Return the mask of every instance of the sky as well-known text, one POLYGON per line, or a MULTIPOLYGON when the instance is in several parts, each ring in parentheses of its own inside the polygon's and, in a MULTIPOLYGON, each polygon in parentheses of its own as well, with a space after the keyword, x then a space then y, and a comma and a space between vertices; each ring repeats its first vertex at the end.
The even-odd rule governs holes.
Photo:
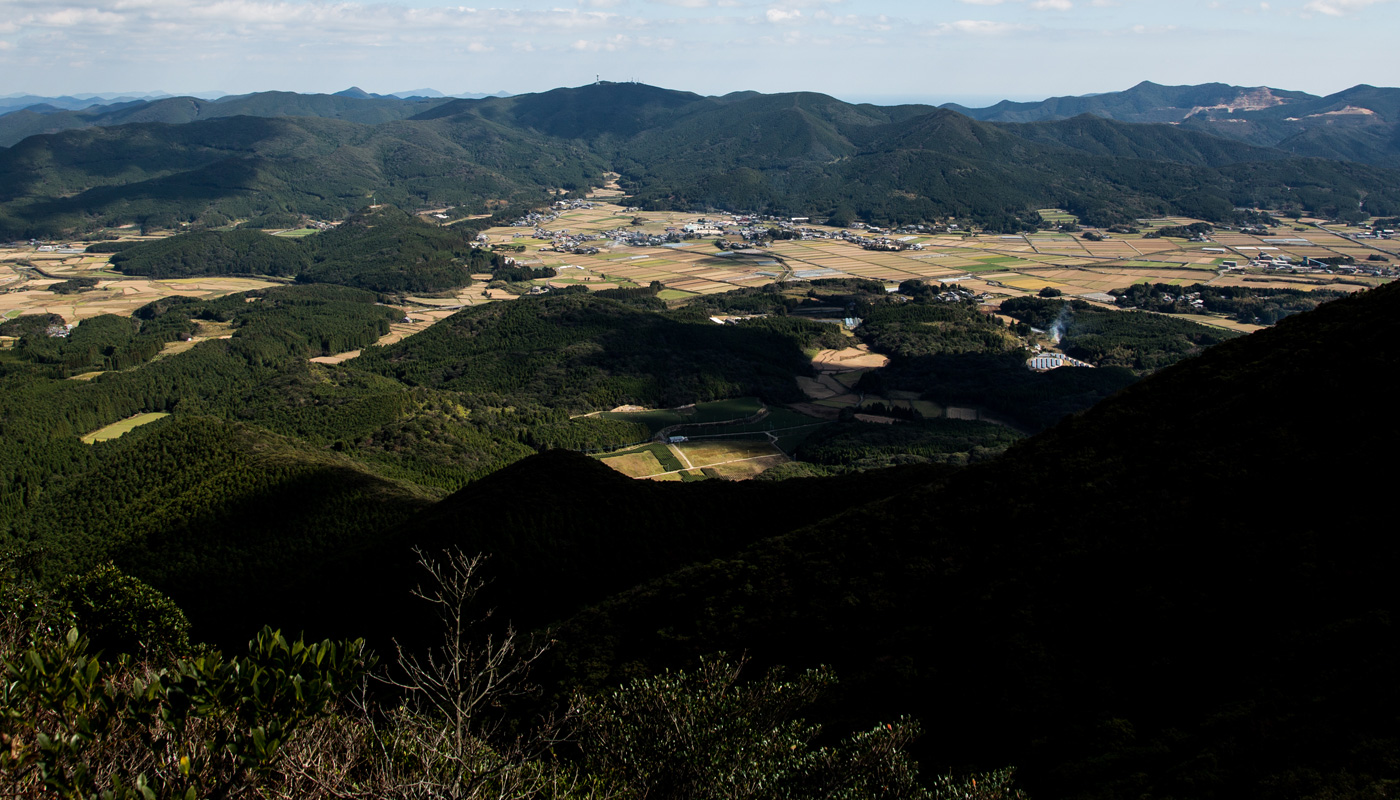
POLYGON ((137 91, 245 93, 266 90, 331 93, 354 85, 376 94, 430 88, 447 93, 533 92, 603 80, 640 82, 712 96, 737 91, 818 91, 856 102, 960 102, 972 105, 1124 90, 1144 80, 1173 85, 1219 82, 1330 94, 1359 83, 1400 87, 1400 58, 1394 57, 1394 35, 1400 31, 1400 0, 779 0, 497 0, 498 5, 447 5, 441 0, 201 0, 0 0, 0 95, 25 92, 43 95, 137 91))

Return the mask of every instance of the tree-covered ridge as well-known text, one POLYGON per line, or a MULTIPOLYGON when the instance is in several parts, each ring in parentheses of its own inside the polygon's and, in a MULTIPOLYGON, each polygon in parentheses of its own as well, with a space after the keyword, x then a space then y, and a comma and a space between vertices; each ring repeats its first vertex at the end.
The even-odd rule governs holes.
POLYGON ((134 222, 149 230, 176 229, 182 222, 209 229, 271 213, 294 212, 325 220, 337 220, 364 206, 369 198, 411 208, 427 202, 464 206, 471 213, 489 212, 486 199, 538 203, 547 199, 546 188, 601 184, 602 162, 577 146, 546 141, 528 132, 502 130, 490 124, 389 123, 373 126, 315 118, 258 118, 241 116, 177 125, 134 124, 31 137, 0 154, 0 238, 63 235, 134 222))
POLYGON ((1037 102, 1021 102, 1003 101, 987 108, 975 109, 950 103, 943 106, 980 120, 1003 122, 1033 122, 1080 117, 1086 115, 1130 122, 1177 123, 1201 108, 1228 105, 1245 95, 1264 92, 1284 106, 1289 113, 1295 113, 1297 104, 1319 99, 1310 94, 1267 87, 1244 87, 1213 83, 1190 86, 1165 86, 1148 81, 1143 81, 1130 89, 1093 95, 1056 97, 1037 102))
POLYGON ((19 317, 0 326, 0 333, 19 336, 19 340, 0 364, 0 372, 38 368, 51 375, 62 377, 89 371, 122 370, 144 363, 160 352, 167 343, 189 337, 197 327, 187 316, 177 314, 151 319, 104 314, 83 321, 70 329, 56 315, 31 315, 19 317))
POLYGON ((873 350, 895 357, 907 358, 945 354, 1020 352, 1025 345, 1010 332, 996 316, 983 313, 973 304, 932 301, 869 308, 859 329, 859 335, 873 350))
POLYGON ((188 233, 124 247, 113 255, 110 261, 114 268, 128 275, 137 275, 159 279, 197 277, 232 274, 280 276, 291 277, 300 274, 309 264, 307 249, 294 240, 270 236, 256 230, 233 230, 188 233))
POLYGON ((1202 310, 1226 315, 1240 322, 1271 325, 1290 315, 1315 309, 1319 304, 1345 296, 1346 292, 1323 290, 1308 291, 1283 288, 1256 288, 1195 284, 1187 286, 1142 283, 1112 292, 1119 306, 1163 313, 1190 314, 1202 310), (1191 298, 1202 301, 1199 309, 1191 303, 1191 298))
POLYGON ((395 208, 384 207, 352 215, 336 228, 302 240, 311 253, 311 264, 297 277, 304 281, 340 284, 391 293, 433 292, 470 285, 472 273, 489 272, 505 265, 503 257, 491 251, 471 246, 474 230, 458 226, 446 227, 429 224, 395 208))
POLYGON ((1059 344, 1066 354, 1096 365, 1128 368, 1140 373, 1159 369, 1201 352, 1205 348, 1239 336, 1237 332, 1208 327, 1191 321, 1137 311, 1118 311, 1096 307, 1082 300, 1065 301, 1039 298, 1022 297, 1005 300, 1000 307, 1003 312, 1033 327, 1048 331, 1058 325, 1063 334, 1059 344))
POLYGON ((871 467, 913 463, 939 463, 959 466, 993 458, 1024 436, 1013 429, 992 422, 937 418, 932 420, 910 421, 898 424, 847 422, 819 429, 804 440, 795 453, 800 460, 822 465, 871 467))
POLYGON ((30 135, 97 126, 105 127, 136 123, 154 123, 178 124, 234 116, 273 117, 325 117, 366 124, 376 124, 420 115, 437 106, 450 102, 448 98, 420 98, 402 99, 395 97, 360 98, 323 94, 303 94, 281 91, 270 91, 208 100, 192 97, 172 97, 110 105, 95 105, 90 108, 40 113, 26 109, 0 116, 0 147, 12 146, 30 135))
POLYGON ((828 326, 795 320, 765 319, 732 326, 718 326, 699 316, 646 310, 620 301, 580 293, 530 298, 466 309, 412 338, 387 348, 369 348, 354 363, 357 368, 394 377, 410 385, 525 398, 560 409, 590 411, 628 404, 665 408, 691 402, 755 394, 781 402, 800 398, 793 376, 810 371, 803 348, 815 348, 834 333, 828 326))
POLYGON ((212 231, 183 234, 126 248, 112 256, 113 266, 126 274, 165 278, 244 274, 296 277, 299 281, 352 286, 385 293, 433 292, 470 285, 472 274, 500 269, 505 263, 501 255, 473 246, 474 228, 434 226, 395 208, 386 206, 357 212, 332 230, 295 240, 274 237, 255 230, 212 231))
POLYGON ((146 426, 111 442, 97 445, 92 470, 65 475, 12 526, 13 540, 44 553, 43 571, 49 575, 78 574, 113 560, 126 572, 173 596, 197 624, 198 635, 217 638, 230 623, 260 616, 275 623, 280 605, 331 578, 336 566, 375 543, 381 533, 427 505, 428 499, 409 485, 380 478, 348 458, 249 427, 181 414, 170 421, 146 426), (244 595, 243 608, 226 608, 230 596, 244 595))

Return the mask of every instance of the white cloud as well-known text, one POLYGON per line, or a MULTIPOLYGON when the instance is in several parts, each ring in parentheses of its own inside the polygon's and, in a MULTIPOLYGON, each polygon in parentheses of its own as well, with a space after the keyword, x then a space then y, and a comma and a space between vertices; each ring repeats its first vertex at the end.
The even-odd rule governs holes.
POLYGON ((802 11, 795 9, 790 10, 770 8, 765 13, 765 17, 769 23, 781 23, 797 21, 802 17, 802 11))
POLYGON ((959 20, 961 21, 938 23, 929 33, 933 35, 960 34, 994 36, 1026 31, 1036 29, 1032 25, 985 20, 959 20))
POLYGON ((858 30, 874 32, 882 32, 891 30, 902 22, 882 14, 872 17, 867 17, 856 15, 835 15, 823 10, 815 13, 813 18, 827 22, 836 28, 853 28, 858 30))
POLYGON ((1007 0, 960 0, 958 1, 969 5, 992 6, 1000 5, 1007 0))
POLYGON ((1304 5, 1305 10, 1311 11, 1331 16, 1342 16, 1362 9, 1366 7, 1384 2, 1389 2, 1389 0, 1311 0, 1304 5))
POLYGON ((1045 10, 1066 11, 1073 7, 1071 0, 1035 0, 1029 6, 1035 10, 1045 10))

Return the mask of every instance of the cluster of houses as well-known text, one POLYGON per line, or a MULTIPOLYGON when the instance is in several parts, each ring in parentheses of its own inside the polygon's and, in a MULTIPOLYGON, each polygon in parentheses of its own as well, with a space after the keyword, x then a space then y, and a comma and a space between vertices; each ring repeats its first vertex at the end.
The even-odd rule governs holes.
POLYGON ((599 252, 593 242, 606 241, 618 246, 653 247, 677 244, 697 238, 726 237, 718 242, 721 249, 759 246, 768 241, 774 229, 784 232, 786 237, 800 240, 819 239, 845 241, 869 250, 897 251, 922 250, 923 246, 912 241, 916 236, 958 230, 956 225, 908 225, 889 231, 857 222, 846 229, 831 230, 810 227, 808 217, 782 217, 737 214, 721 221, 701 217, 685 225, 668 227, 662 232, 649 232, 626 227, 605 231, 600 234, 571 233, 567 230, 550 230, 547 225, 568 210, 594 208, 593 202, 576 200, 554 202, 549 212, 532 212, 512 222, 511 227, 532 228, 534 238, 546 240, 551 244, 541 249, 584 255, 599 252))
POLYGON ((1395 236, 1396 231, 1392 229, 1374 229, 1369 232, 1361 232, 1352 234, 1348 234, 1349 238, 1360 240, 1364 239, 1379 240, 1388 240, 1395 236))
POLYGON ((525 215, 511 222, 509 227, 524 228, 537 228, 557 219, 560 214, 555 212, 531 211, 525 215))
POLYGON ((85 252, 85 245, 67 244, 43 244, 38 240, 31 240, 25 241, 14 241, 5 243, 1 246, 11 249, 23 249, 28 248, 40 253, 67 254, 80 254, 85 252))
POLYGON ((563 200, 555 201, 551 206, 553 210, 559 211, 582 210, 590 210, 595 207, 593 202, 584 200, 563 200))
POLYGON ((1400 277, 1400 272, 1390 262, 1363 262, 1335 265, 1327 262, 1305 257, 1300 263, 1294 263, 1288 255, 1262 256, 1251 261, 1249 266, 1267 271, 1286 271, 1291 274, 1316 274, 1385 277, 1400 277))
POLYGON ((941 290, 936 299, 945 302, 972 302, 983 303, 992 299, 992 295, 986 292, 978 293, 964 287, 940 282, 941 290))
POLYGON ((1205 305, 1200 292, 1191 292, 1178 297, 1168 293, 1163 293, 1162 298, 1165 302, 1174 303, 1179 301, 1184 302, 1196 309, 1204 310, 1205 305))
POLYGON ((534 238, 550 241, 549 245, 540 248, 541 250, 582 255, 591 255, 599 252, 599 248, 589 243, 605 240, 605 235, 581 233, 572 233, 568 229, 552 230, 541 227, 536 227, 533 232, 534 238))

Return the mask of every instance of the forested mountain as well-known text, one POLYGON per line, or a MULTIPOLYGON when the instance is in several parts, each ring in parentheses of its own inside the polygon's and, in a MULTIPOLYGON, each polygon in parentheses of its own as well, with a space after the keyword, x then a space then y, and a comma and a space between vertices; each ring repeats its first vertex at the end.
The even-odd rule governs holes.
POLYGON ((260 214, 291 211, 334 220, 368 204, 370 198, 405 206, 431 201, 461 204, 484 212, 486 199, 542 201, 546 187, 578 187, 600 182, 604 163, 579 148, 481 122, 454 125, 399 123, 369 126, 328 119, 235 117, 180 125, 130 125, 32 137, 0 153, 0 229, 5 235, 56 235, 61 231, 133 221, 147 227, 170 228, 183 221, 210 228, 260 214))
MULTIPOLYGON (((1386 141, 1384 126, 1352 127, 1337 120, 1388 119, 1384 114, 1316 112, 1330 124, 1301 131, 1287 148, 1276 135, 1254 148, 1174 127, 1127 125, 1082 118, 1017 126, 987 124, 942 108, 852 105, 815 93, 705 97, 636 84, 602 84, 506 98, 445 100, 412 118, 363 125, 330 118, 233 116, 172 125, 137 123, 34 136, 0 152, 0 237, 67 235, 110 224, 137 222, 148 228, 216 227, 233 220, 290 212, 339 219, 372 197, 403 206, 458 205, 480 212, 486 200, 541 201, 549 190, 574 191, 601 184, 603 171, 615 170, 638 204, 655 209, 718 208, 887 224, 959 217, 995 231, 1034 225, 1034 208, 1065 207, 1094 224, 1120 223, 1135 215, 1182 214, 1227 222, 1237 207, 1291 208, 1327 216, 1400 213, 1397 173, 1347 161, 1386 141)), ((316 104, 408 102, 265 93, 234 102, 259 103, 249 114, 320 107, 316 104)))
POLYGON ((302 94, 291 92, 261 92, 208 100, 192 97, 174 97, 69 109, 25 108, 0 116, 0 146, 8 147, 31 135, 90 127, 155 122, 176 124, 234 116, 277 117, 316 117, 340 119, 355 123, 374 124, 412 117, 447 102, 451 98, 396 97, 302 94))
POLYGON ((112 266, 126 274, 165 278, 235 274, 295 277, 302 282, 337 284, 388 293, 435 292, 470 285, 472 273, 492 272, 506 265, 500 254, 471 246, 477 228, 467 224, 449 228, 428 224, 391 206, 357 212, 331 231, 296 241, 275 238, 256 230, 207 231, 166 238, 122 249, 111 257, 112 266))
POLYGON ((96 106, 113 105, 147 101, 171 96, 165 93, 133 93, 126 94, 93 95, 75 96, 71 95, 47 96, 18 93, 0 97, 0 115, 31 107, 41 113, 57 110, 81 110, 96 106))
POLYGON ((809 373, 811 363, 802 353, 840 344, 841 338, 830 326, 794 318, 772 317, 717 327, 702 315, 664 312, 662 303, 650 308, 581 293, 548 296, 528 303, 502 303, 470 308, 399 344, 365 351, 356 362, 357 368, 395 378, 409 385, 527 398, 541 405, 577 412, 630 404, 656 407, 750 395, 788 403, 802 398, 792 377, 809 373))
POLYGON ((1127 123, 1089 114, 1082 114, 1062 121, 1025 123, 1005 126, 1007 130, 1020 137, 1045 144, 1063 146, 1087 154, 1173 162, 1198 166, 1221 167, 1236 163, 1278 160, 1287 158, 1287 154, 1275 149, 1249 145, 1202 132, 1188 132, 1168 125, 1127 123))
POLYGON ((1400 112, 1400 90, 1361 85, 1324 97, 1263 87, 1246 88, 1215 84, 1170 87, 1144 82, 1126 91, 1078 97, 1058 97, 1039 102, 1014 103, 1007 100, 987 108, 973 109, 949 103, 943 106, 978 120, 993 122, 1042 122, 1066 120, 1085 115, 1132 123, 1167 123, 1262 147, 1270 147, 1291 155, 1355 161, 1393 168, 1400 167, 1400 112))
POLYGON ((1206 109, 1228 109, 1247 110, 1289 105, 1319 99, 1307 93, 1263 87, 1240 87, 1217 83, 1181 86, 1165 86, 1144 80, 1130 89, 1093 95, 1056 97, 1036 102, 1003 101, 985 108, 970 108, 951 103, 942 106, 978 120, 994 122, 1033 122, 1066 119, 1086 114, 1128 122, 1177 123, 1206 109))

